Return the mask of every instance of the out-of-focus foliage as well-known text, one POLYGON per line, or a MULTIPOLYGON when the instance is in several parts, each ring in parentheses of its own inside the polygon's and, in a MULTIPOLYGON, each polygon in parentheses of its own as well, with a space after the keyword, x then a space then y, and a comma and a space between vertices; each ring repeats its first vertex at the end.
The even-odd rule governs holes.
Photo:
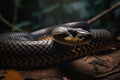
MULTIPOLYGON (((11 27, 11 25, 5 23, 5 21, 1 21, 0 19, 0 33, 5 32, 11 32, 19 30, 17 29, 19 28, 23 30, 23 31, 30 32, 34 31, 47 27, 68 22, 77 21, 83 21, 91 19, 93 17, 98 14, 107 9, 111 6, 120 1, 120 0, 1 0, 0 3, 0 13, 4 19, 8 21, 10 23, 14 25, 14 26, 11 27)), ((104 28, 110 30, 116 37, 116 35, 120 35, 120 7, 109 14, 103 17, 97 21, 95 23, 91 24, 91 28, 104 28)), ((20 74, 17 72, 13 70, 9 71, 8 72, 5 79, 6 80, 23 80, 20 74)))
MULTIPOLYGON (((96 15, 100 13, 116 3, 120 1, 120 0, 83 0, 2 0, 0 4, 1 5, 1 9, 0 14, 2 14, 2 16, 12 24, 14 25, 14 28, 8 27, 11 25, 6 25, 4 22, 0 22, 0 31, 3 32, 17 31, 18 28, 20 28, 28 32, 34 31, 42 28, 47 27, 58 24, 75 21, 89 20, 90 19, 96 15)), ((105 16, 91 25, 92 28, 105 28, 113 32, 115 32, 118 27, 119 25, 120 27, 120 7, 109 14, 105 16)), ((119 31, 118 29, 117 33, 119 31)))

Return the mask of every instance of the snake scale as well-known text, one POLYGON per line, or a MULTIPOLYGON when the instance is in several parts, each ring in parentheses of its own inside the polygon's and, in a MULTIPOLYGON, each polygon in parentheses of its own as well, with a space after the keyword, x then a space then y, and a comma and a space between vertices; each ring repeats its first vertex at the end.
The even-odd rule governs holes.
POLYGON ((45 66, 52 64, 60 63, 63 62, 72 60, 85 56, 89 55, 93 53, 101 51, 110 49, 110 47, 112 43, 112 38, 111 33, 104 29, 90 29, 88 28, 88 24, 82 22, 82 25, 81 23, 79 24, 75 22, 76 23, 72 23, 61 25, 54 27, 46 28, 41 30, 39 34, 35 35, 34 33, 29 34, 27 33, 5 33, 0 35, 0 68, 31 68, 45 66), (89 44, 79 45, 75 46, 71 46, 60 44, 53 40, 54 39, 50 37, 50 39, 48 40, 42 39, 38 41, 38 36, 42 38, 43 35, 47 35, 47 34, 51 33, 51 31, 55 28, 60 26, 69 27, 73 28, 76 27, 80 27, 90 32, 91 33, 93 38, 91 40, 89 44), (36 37, 37 35, 37 39, 36 37), (86 29, 85 28, 86 26, 86 29))

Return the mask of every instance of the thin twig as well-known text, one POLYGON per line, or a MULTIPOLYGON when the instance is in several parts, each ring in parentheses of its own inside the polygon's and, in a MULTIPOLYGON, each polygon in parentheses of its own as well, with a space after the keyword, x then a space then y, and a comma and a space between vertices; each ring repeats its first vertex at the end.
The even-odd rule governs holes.
POLYGON ((89 20, 88 21, 89 25, 90 24, 94 22, 105 15, 117 8, 120 7, 120 2, 118 2, 118 3, 112 6, 108 9, 104 11, 96 16, 89 20))
MULTIPOLYGON (((13 28, 17 27, 16 26, 7 21, 0 13, 0 20, 6 24, 10 27, 13 28)), ((24 32, 22 29, 18 28, 16 28, 17 31, 24 32)))

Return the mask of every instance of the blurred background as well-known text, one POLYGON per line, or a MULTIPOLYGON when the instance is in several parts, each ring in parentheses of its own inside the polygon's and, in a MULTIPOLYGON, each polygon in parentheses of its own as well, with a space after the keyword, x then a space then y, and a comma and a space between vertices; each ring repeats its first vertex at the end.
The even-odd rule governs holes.
MULTIPOLYGON (((120 1, 120 0, 81 0, 1 0, 0 3, 0 33, 7 32, 24 32, 22 31, 28 32, 32 32, 40 29, 43 28, 59 24, 75 21, 83 21, 88 20, 105 10, 109 8, 111 6, 115 4, 120 1)), ((104 28, 112 32, 114 36, 116 36, 120 35, 120 7, 109 14, 103 17, 92 24, 91 23, 91 28, 104 28)))

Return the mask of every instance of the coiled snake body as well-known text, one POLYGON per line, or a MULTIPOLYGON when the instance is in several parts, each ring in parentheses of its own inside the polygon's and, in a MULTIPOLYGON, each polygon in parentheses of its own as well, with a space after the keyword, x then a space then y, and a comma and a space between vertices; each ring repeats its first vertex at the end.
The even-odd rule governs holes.
MULTIPOLYGON (((77 58, 91 54, 96 52, 105 50, 110 49, 111 43, 112 45, 111 34, 107 30, 101 29, 90 29, 89 32, 86 28, 86 30, 82 29, 66 28, 65 29, 67 29, 65 33, 64 34, 64 30, 63 26, 62 28, 61 33, 57 32, 58 31, 61 29, 59 28, 56 29, 57 31, 53 31, 53 36, 54 34, 55 39, 63 38, 65 39, 62 41, 60 42, 53 39, 53 38, 50 40, 46 40, 42 39, 38 41, 34 37, 32 34, 22 33, 11 33, 1 34, 0 39, 0 67, 3 68, 28 68, 44 66, 51 64, 59 63, 65 61, 73 60, 77 58), (67 43, 67 41, 63 41, 68 39, 68 44, 72 43, 73 44, 75 43, 73 46, 64 44, 65 43, 67 43), (74 39, 72 39, 70 38, 72 34, 72 38, 76 38, 74 39), (80 41, 80 44, 76 43, 79 41, 80 41), (66 34, 66 32, 68 33, 69 31, 69 34, 66 34), (58 35, 59 37, 59 38, 57 37, 58 35), (90 36, 91 35, 93 36, 90 36), (64 43, 61 43, 62 42, 64 43)), ((76 25, 70 25, 70 27, 75 27, 76 25)), ((68 24, 64 25, 64 26, 68 26, 68 24)), ((78 27, 82 27, 78 25, 77 25, 78 27)), ((45 34, 45 31, 44 32, 45 34)), ((47 34, 47 31, 46 32, 47 34)))

